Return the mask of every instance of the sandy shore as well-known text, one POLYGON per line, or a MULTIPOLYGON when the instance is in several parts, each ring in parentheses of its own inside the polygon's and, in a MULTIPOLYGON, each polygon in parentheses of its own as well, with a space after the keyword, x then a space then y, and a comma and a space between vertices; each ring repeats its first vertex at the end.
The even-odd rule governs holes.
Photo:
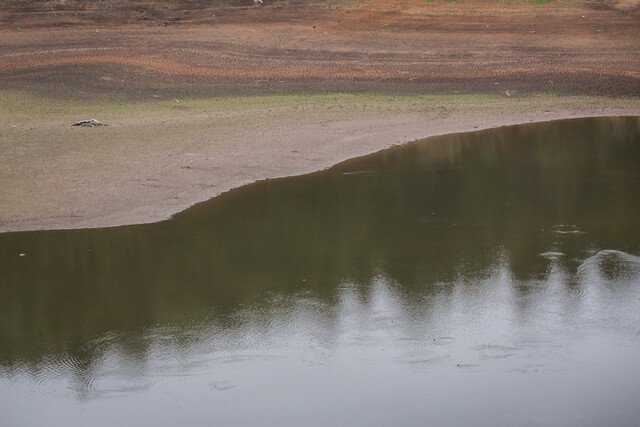
POLYGON ((370 153, 401 143, 439 134, 468 131, 513 124, 586 116, 640 115, 640 102, 634 98, 614 99, 594 97, 535 95, 523 97, 476 95, 439 96, 385 96, 363 95, 281 96, 216 99, 184 99, 153 103, 116 103, 86 104, 32 98, 14 93, 4 95, 0 110, 0 157, 4 160, 0 176, 0 229, 4 232, 28 230, 100 227, 153 222, 167 219, 173 214, 236 187, 259 180, 308 173, 326 168, 346 159, 370 153), (97 118, 110 126, 96 128, 71 127, 70 123, 83 118, 97 118))

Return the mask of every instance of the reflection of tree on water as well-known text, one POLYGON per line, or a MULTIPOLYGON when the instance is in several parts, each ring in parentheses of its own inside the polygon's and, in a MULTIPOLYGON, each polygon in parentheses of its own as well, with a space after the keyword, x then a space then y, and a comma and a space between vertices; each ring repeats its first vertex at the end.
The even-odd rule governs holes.
POLYGON ((179 361, 191 358, 193 352, 228 351, 276 343, 291 331, 292 315, 308 340, 318 339, 319 349, 336 347, 339 333, 357 312, 365 320, 404 336, 420 331, 416 341, 437 335, 450 313, 465 307, 480 318, 500 306, 525 322, 549 302, 542 289, 565 287, 564 313, 579 312, 585 281, 574 275, 581 261, 590 256, 589 249, 613 248, 637 254, 640 234, 636 221, 640 206, 637 194, 640 148, 637 118, 579 120, 508 128, 437 138, 365 157, 317 174, 256 184, 202 204, 163 224, 97 230, 21 233, 0 236, 0 357, 6 373, 20 366, 32 373, 50 366, 53 356, 74 376, 78 394, 90 396, 96 376, 130 379, 143 372, 169 368, 149 365, 148 357, 156 347, 169 348, 179 361), (395 326, 375 317, 376 303, 392 313, 395 326), (121 366, 121 372, 100 373, 104 366, 121 366), (539 255, 547 252, 561 254, 552 260, 539 255))

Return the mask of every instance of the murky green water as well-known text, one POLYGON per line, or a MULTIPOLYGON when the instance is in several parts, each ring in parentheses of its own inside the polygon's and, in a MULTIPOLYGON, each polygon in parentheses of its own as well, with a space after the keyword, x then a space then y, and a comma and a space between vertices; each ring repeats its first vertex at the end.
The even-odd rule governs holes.
POLYGON ((95 230, 0 234, 0 422, 1 426, 370 425, 636 425, 640 424, 640 118, 604 118, 539 124, 435 138, 349 162, 322 173, 255 184, 197 206, 164 224, 95 230))

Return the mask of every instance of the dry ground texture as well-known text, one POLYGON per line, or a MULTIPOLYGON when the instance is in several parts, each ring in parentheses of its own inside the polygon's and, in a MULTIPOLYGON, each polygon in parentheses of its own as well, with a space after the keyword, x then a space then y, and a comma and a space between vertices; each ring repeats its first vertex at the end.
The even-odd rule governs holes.
POLYGON ((205 198, 253 180, 317 170, 347 158, 423 136, 526 121, 601 114, 640 114, 640 1, 482 0, 267 1, 255 7, 252 0, 207 1, 83 0, 0 0, 0 229, 6 231, 42 228, 75 228, 160 220, 205 198), (69 122, 88 118, 103 120, 113 126, 91 129, 70 128, 69 122))

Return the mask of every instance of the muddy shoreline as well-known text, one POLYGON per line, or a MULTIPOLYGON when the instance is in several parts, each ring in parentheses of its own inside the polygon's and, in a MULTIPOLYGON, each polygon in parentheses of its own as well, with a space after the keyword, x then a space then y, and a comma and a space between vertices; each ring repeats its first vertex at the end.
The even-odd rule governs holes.
POLYGON ((9 159, 0 177, 4 185, 1 191, 0 230, 6 232, 46 229, 95 228, 162 221, 181 211, 232 189, 260 180, 305 174, 327 168, 343 161, 411 141, 437 135, 471 131, 508 125, 580 117, 640 115, 640 104, 634 99, 627 100, 574 98, 563 106, 558 96, 516 100, 507 98, 444 98, 433 97, 426 100, 409 97, 375 99, 339 96, 334 99, 309 100, 303 97, 246 109, 241 105, 226 109, 210 110, 208 104, 199 110, 184 99, 175 109, 127 113, 102 113, 99 118, 111 125, 103 128, 76 128, 70 126, 71 116, 43 114, 38 124, 13 125, 0 139, 3 157, 9 159), (578 107, 588 101, 598 107, 578 107))

